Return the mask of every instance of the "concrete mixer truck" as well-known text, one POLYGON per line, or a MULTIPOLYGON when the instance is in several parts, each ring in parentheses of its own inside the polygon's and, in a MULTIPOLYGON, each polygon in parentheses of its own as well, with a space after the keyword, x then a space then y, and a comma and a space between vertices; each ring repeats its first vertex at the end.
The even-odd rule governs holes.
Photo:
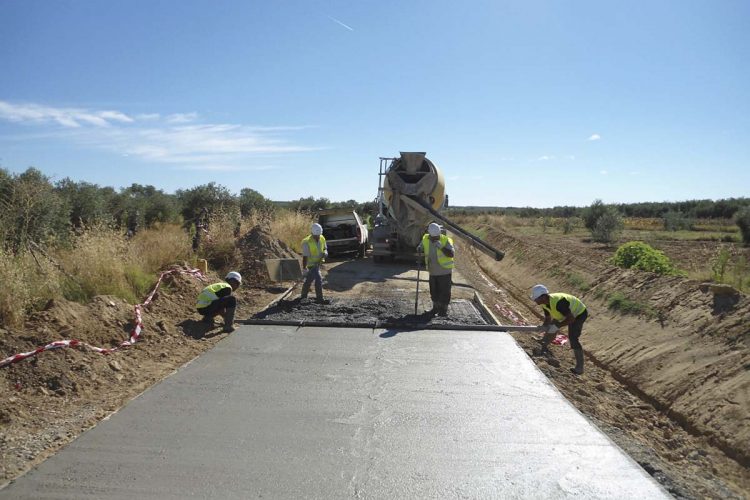
POLYGON ((499 261, 503 258, 504 254, 443 216, 439 212, 443 205, 445 196, 445 181, 441 170, 421 152, 401 152, 398 158, 381 157, 378 188, 378 214, 375 218, 372 236, 372 253, 375 263, 385 259, 406 258, 416 258, 416 249, 426 231, 427 225, 433 221, 437 222, 456 236, 499 261))

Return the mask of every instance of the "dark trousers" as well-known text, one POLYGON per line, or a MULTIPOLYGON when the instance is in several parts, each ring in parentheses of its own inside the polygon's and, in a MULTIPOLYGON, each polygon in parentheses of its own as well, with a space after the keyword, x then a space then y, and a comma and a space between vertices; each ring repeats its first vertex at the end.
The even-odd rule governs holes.
POLYGON ((315 284, 316 297, 319 301, 323 299, 322 285, 322 278, 320 270, 320 266, 315 266, 311 268, 308 268, 308 272, 303 283, 301 294, 301 298, 306 298, 309 292, 310 285, 314 280, 315 284))
POLYGON ((579 338, 582 333, 582 327, 588 316, 588 312, 586 309, 583 313, 576 317, 573 323, 569 324, 569 336, 570 344, 572 349, 583 349, 579 341, 579 338))
POLYGON ((218 315, 223 315, 226 309, 236 308, 236 297, 233 295, 229 295, 213 301, 207 306, 203 308, 198 308, 197 312, 207 318, 212 318, 218 315))
POLYGON ((430 294, 435 312, 447 312, 451 297, 452 274, 445 274, 447 275, 429 276, 429 282, 430 294))

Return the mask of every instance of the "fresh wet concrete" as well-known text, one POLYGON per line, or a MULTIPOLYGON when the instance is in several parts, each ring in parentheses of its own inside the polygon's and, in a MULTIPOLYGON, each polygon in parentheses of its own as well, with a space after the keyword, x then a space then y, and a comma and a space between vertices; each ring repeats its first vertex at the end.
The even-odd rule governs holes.
POLYGON ((139 499, 354 498, 668 498, 665 492, 635 463, 563 398, 507 333, 500 332, 243 325, 215 347, 133 401, 30 472, 0 491, 0 498, 27 499, 139 499))

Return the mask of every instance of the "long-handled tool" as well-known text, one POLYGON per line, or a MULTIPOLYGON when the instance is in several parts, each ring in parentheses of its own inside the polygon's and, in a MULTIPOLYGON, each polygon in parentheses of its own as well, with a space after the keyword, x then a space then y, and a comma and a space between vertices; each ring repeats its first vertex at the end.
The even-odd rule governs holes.
POLYGON ((418 266, 416 291, 415 301, 414 312, 415 317, 417 314, 418 302, 419 292, 420 276, 421 264, 418 264, 418 266))

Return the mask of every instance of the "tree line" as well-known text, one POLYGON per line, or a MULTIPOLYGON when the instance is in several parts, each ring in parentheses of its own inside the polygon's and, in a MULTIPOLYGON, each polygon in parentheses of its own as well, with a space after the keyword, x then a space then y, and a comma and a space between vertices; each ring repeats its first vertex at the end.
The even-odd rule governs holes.
MULTIPOLYGON (((127 232, 166 223, 182 223, 187 227, 199 220, 218 212, 227 213, 239 219, 254 214, 271 214, 279 208, 312 213, 320 209, 339 208, 353 208, 366 218, 377 214, 377 203, 373 201, 362 203, 352 200, 337 202, 324 198, 307 197, 285 202, 274 202, 251 188, 242 188, 237 196, 223 186, 213 182, 169 194, 150 185, 133 184, 119 190, 86 182, 77 182, 67 178, 55 182, 34 167, 16 175, 0 167, 0 244, 4 250, 16 253, 32 241, 38 243, 53 241, 63 245, 74 234, 87 228, 103 225, 127 232)), ((656 202, 606 205, 609 216, 663 218, 676 224, 692 218, 736 219, 750 209, 750 198, 730 198, 719 200, 691 200, 679 202, 656 202)), ((487 213, 528 217, 551 217, 591 219, 592 210, 598 215, 604 207, 599 199, 589 207, 561 206, 550 208, 512 207, 454 207, 444 209, 447 214, 483 214, 487 213)), ((741 227, 746 220, 747 216, 738 219, 741 227)))
POLYGON ((0 167, 0 247, 15 254, 28 246, 29 242, 65 244, 77 232, 104 225, 127 233, 167 223, 183 224, 187 229, 201 219, 209 218, 218 211, 238 219, 256 214, 271 215, 279 208, 311 213, 326 208, 352 208, 363 214, 375 214, 376 202, 359 203, 354 200, 334 202, 326 198, 308 197, 286 202, 273 202, 252 188, 242 188, 237 196, 223 186, 213 182, 188 189, 179 189, 172 195, 150 185, 134 184, 118 190, 68 178, 55 182, 33 166, 18 175, 0 167))
MULTIPOLYGON (((707 199, 672 202, 650 202, 609 204, 624 217, 661 218, 670 213, 677 213, 686 218, 703 219, 732 219, 741 208, 750 207, 750 198, 742 197, 716 200, 707 199)), ((516 207, 483 207, 465 206, 463 207, 453 207, 447 210, 455 214, 487 214, 510 215, 522 217, 558 217, 562 218, 577 217, 583 218, 590 207, 564 206, 557 206, 550 208, 516 207)))

